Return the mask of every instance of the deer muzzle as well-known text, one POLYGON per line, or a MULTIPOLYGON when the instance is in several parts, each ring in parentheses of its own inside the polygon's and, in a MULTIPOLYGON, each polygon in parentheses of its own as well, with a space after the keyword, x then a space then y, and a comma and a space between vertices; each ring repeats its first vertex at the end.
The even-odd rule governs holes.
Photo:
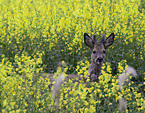
POLYGON ((96 60, 97 65, 98 64, 102 64, 103 62, 103 57, 98 57, 96 60))

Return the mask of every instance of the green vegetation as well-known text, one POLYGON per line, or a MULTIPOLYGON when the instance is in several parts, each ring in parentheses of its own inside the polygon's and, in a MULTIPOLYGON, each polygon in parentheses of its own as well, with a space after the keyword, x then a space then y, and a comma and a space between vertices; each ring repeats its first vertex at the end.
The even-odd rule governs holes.
POLYGON ((84 84, 83 79, 74 78, 74 80, 65 81, 60 88, 59 97, 59 112, 65 113, 70 112, 83 112, 87 113, 102 112, 119 112, 119 101, 122 97, 126 102, 125 112, 144 112, 145 106, 144 94, 145 90, 144 88, 145 82, 145 39, 145 16, 144 1, 138 0, 122 0, 118 1, 114 0, 55 0, 1 0, 0 3, 0 79, 0 112, 8 112, 12 113, 19 112, 55 112, 55 100, 52 94, 52 90, 54 86, 55 82, 51 82, 50 77, 47 73, 55 73, 54 79, 56 79, 58 75, 62 73, 66 77, 71 73, 78 74, 81 78, 86 77, 90 58, 90 52, 83 42, 83 35, 85 32, 98 35, 98 40, 104 34, 108 35, 113 32, 115 33, 115 41, 112 47, 107 50, 106 57, 99 83, 90 83, 88 78, 84 84), (135 80, 129 76, 131 80, 120 89, 118 83, 118 78, 124 71, 128 65, 133 67, 137 72, 138 76, 135 80), (63 61, 66 63, 62 68, 58 68, 59 63, 63 61))

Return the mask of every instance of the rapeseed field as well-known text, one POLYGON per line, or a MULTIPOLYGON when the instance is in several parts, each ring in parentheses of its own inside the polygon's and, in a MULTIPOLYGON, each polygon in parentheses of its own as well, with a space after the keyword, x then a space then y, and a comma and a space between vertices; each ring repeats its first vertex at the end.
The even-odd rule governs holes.
POLYGON ((144 113, 145 109, 145 88, 144 90, 145 82, 145 11, 144 0, 76 0, 1 0, 0 3, 0 88, 0 112, 5 113, 37 113, 41 112, 51 113, 55 112, 66 113, 101 113, 105 112, 112 113, 122 112, 133 113, 144 113), (84 76, 87 78, 89 63, 90 65, 90 50, 85 46, 83 36, 84 33, 88 33, 91 35, 96 34, 98 41, 104 33, 107 37, 113 31, 115 35, 115 40, 113 45, 106 51, 106 61, 103 65, 101 75, 99 78, 99 83, 89 81, 89 79, 83 80, 84 76), (68 79, 64 81, 68 76, 70 74, 77 74, 81 78, 68 79), (54 74, 52 81, 52 74, 54 74), (58 82, 59 86, 56 85, 58 82))

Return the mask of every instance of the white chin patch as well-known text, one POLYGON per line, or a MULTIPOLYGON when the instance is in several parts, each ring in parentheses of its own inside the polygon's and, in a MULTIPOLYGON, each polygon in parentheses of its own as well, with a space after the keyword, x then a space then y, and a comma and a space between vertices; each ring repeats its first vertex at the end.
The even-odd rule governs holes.
POLYGON ((99 65, 103 63, 103 62, 96 61, 98 62, 95 62, 99 65))
POLYGON ((97 61, 97 64, 100 64, 102 62, 97 61))

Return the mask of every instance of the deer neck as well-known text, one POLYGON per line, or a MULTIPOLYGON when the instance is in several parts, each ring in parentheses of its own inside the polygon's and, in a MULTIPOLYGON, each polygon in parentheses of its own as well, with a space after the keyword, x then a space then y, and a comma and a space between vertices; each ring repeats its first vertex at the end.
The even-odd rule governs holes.
POLYGON ((100 75, 101 71, 102 64, 98 65, 93 63, 91 63, 89 67, 89 72, 91 75, 94 74, 98 76, 100 75))

